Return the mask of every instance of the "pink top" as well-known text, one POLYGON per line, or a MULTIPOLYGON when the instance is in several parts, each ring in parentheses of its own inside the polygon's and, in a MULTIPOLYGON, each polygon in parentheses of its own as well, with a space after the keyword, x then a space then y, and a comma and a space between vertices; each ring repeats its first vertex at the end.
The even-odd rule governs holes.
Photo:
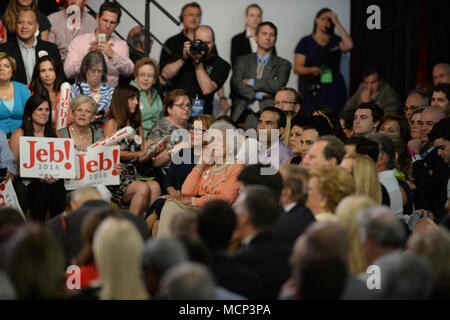
POLYGON ((236 178, 244 167, 244 164, 224 164, 222 165, 213 165, 206 168, 203 173, 194 168, 185 180, 181 191, 183 196, 193 197, 192 203, 194 207, 199 207, 205 204, 207 201, 215 199, 223 199, 231 204, 235 201, 238 195, 240 183, 236 178))
MULTIPOLYGON (((107 84, 112 87, 116 87, 119 82, 119 75, 122 75, 126 77, 131 75, 134 67, 133 63, 129 58, 129 54, 128 47, 126 42, 112 35, 108 42, 115 53, 114 57, 111 59, 104 55, 108 70, 107 79, 107 84)), ((80 68, 82 59, 88 52, 90 46, 90 42, 97 41, 94 31, 93 33, 84 34, 77 37, 71 41, 64 66, 65 75, 69 78, 76 78, 77 81, 81 80, 80 74, 80 68)))
POLYGON ((89 14, 85 11, 81 17, 80 22, 79 28, 75 28, 71 25, 75 19, 74 15, 70 18, 65 9, 54 13, 48 16, 48 18, 52 26, 49 33, 49 39, 48 41, 53 43, 57 46, 61 56, 62 61, 64 62, 68 53, 68 48, 72 40, 76 37, 83 34, 90 33, 94 32, 97 27, 97 21, 89 14))

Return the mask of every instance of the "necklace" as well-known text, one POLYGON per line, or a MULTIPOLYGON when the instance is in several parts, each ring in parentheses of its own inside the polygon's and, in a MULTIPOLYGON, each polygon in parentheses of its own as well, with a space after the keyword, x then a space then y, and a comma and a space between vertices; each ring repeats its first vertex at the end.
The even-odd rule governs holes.
MULTIPOLYGON (((7 99, 7 95, 8 94, 4 93, 6 95, 2 95, 2 100, 6 100, 7 99)), ((7 92, 9 90, 10 86, 10 84, 8 84, 7 89, 6 87, 5 92, 7 92)))
POLYGON ((86 136, 88 134, 88 130, 89 128, 86 129, 84 134, 79 134, 81 133, 77 132, 73 126, 70 126, 70 131, 71 129, 72 133, 78 136, 86 136))

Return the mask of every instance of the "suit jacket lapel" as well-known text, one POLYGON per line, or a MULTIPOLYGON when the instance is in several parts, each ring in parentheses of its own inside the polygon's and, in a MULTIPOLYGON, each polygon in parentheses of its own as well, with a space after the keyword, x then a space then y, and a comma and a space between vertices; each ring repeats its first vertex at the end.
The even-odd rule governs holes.
POLYGON ((15 53, 16 51, 15 58, 17 66, 17 72, 14 78, 15 81, 22 82, 24 79, 26 84, 26 74, 25 67, 20 48, 17 38, 14 38, 12 42, 14 49, 15 53))
POLYGON ((248 63, 248 70, 249 70, 251 75, 253 75, 253 78, 256 79, 257 63, 257 55, 256 53, 252 53, 250 57, 251 57, 249 62, 248 63))

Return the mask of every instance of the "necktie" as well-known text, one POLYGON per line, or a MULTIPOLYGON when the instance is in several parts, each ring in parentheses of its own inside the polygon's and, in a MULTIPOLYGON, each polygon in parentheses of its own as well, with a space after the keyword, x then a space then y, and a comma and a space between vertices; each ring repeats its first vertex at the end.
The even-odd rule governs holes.
POLYGON ((261 79, 263 74, 264 68, 264 57, 261 57, 259 62, 259 66, 257 68, 257 79, 261 79))

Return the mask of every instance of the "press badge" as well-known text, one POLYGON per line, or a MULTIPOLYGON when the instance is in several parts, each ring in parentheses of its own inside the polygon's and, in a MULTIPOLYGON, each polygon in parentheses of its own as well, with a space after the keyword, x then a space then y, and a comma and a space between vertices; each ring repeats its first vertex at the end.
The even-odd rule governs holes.
POLYGON ((320 82, 325 84, 334 82, 333 81, 332 72, 330 68, 326 67, 323 69, 322 69, 320 78, 320 82))
POLYGON ((191 117, 205 113, 204 112, 204 106, 205 104, 204 99, 200 99, 199 100, 198 95, 196 95, 196 98, 192 100, 192 106, 191 113, 191 117))

